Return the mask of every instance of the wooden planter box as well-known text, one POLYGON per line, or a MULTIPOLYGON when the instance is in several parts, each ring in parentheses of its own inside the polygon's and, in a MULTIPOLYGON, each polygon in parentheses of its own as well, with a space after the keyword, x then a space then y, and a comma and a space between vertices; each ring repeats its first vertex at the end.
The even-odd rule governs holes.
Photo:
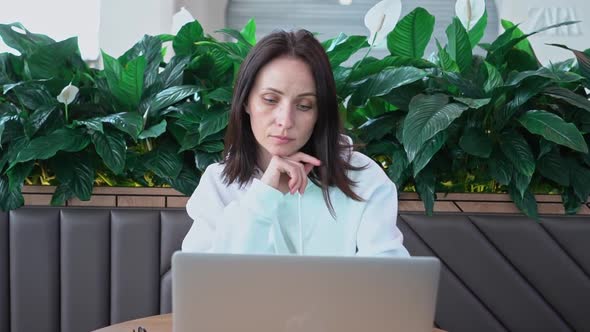
MULTIPOLYGON (((172 188, 114 187, 94 187, 92 198, 88 201, 81 201, 77 199, 72 199, 66 202, 66 206, 105 207, 130 207, 181 208, 185 207, 188 197, 172 188)), ((485 213, 521 213, 507 194, 487 194, 467 193, 439 194, 434 208, 435 212, 459 213, 463 212, 468 213, 480 212, 485 213)), ((48 206, 55 188, 51 186, 24 186, 22 190, 26 206, 48 206)), ((536 195, 538 206, 539 214, 552 214, 563 215, 564 211, 560 195, 536 195)), ((416 193, 401 193, 399 197, 399 212, 424 212, 424 205, 416 193)), ((590 204, 586 203, 580 210, 579 215, 590 215, 590 204)))

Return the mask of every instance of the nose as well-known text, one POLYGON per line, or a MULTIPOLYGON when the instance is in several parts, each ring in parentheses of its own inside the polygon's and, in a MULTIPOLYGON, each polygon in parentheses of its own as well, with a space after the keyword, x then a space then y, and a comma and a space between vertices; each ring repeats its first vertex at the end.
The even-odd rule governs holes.
POLYGON ((288 129, 292 127, 294 123, 294 117, 295 113, 293 108, 289 105, 284 105, 276 109, 276 115, 275 119, 276 123, 278 126, 283 128, 288 129))

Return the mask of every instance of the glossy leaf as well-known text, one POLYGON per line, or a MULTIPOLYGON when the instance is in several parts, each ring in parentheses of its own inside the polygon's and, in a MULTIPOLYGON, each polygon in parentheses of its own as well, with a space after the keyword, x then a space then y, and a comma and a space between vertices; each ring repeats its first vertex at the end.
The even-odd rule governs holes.
POLYGON ((430 162, 433 157, 442 147, 446 141, 448 137, 447 132, 441 131, 432 138, 425 143, 422 148, 417 154, 413 162, 413 174, 415 178, 430 162))
POLYGON ((452 22, 445 31, 448 39, 447 50, 452 59, 455 61, 462 72, 471 68, 472 58, 472 48, 469 39, 469 35, 458 18, 454 18, 452 22))
POLYGON ((524 138, 518 133, 514 131, 509 131, 502 134, 500 138, 500 148, 505 155, 511 162, 518 172, 528 176, 532 176, 535 170, 535 161, 530 146, 524 138))
POLYGON ((422 58, 434 30, 434 26, 435 18, 423 8, 418 7, 400 20, 395 27, 392 32, 387 35, 387 45, 388 49, 392 55, 404 56, 414 58, 422 58))
POLYGON ((418 81, 426 77, 427 73, 423 70, 411 67, 401 67, 399 68, 387 68, 379 73, 370 77, 370 78, 358 87, 353 94, 350 101, 353 105, 358 106, 365 105, 369 98, 381 96, 388 94, 392 89, 418 81))
POLYGON ((115 174, 121 174, 125 167, 125 162, 127 146, 124 138, 121 134, 114 132, 108 132, 103 133, 96 131, 91 136, 92 141, 98 154, 102 159, 105 165, 115 174))
POLYGON ((191 56, 195 52, 197 47, 194 43, 205 39, 202 26, 200 24, 196 19, 195 21, 185 24, 179 31, 174 39, 173 44, 174 51, 177 56, 191 56))
POLYGON ((488 135, 484 133, 482 129, 478 128, 470 127, 465 130, 459 141, 459 146, 466 152, 471 155, 483 158, 487 158, 491 155, 492 149, 492 141, 488 135))
POLYGON ((167 121, 164 119, 159 123, 150 127, 150 128, 143 130, 138 137, 139 139, 154 138, 158 137, 164 133, 165 132, 166 132, 167 121))
POLYGON ((21 193, 21 188, 15 188, 11 190, 9 185, 9 181, 7 177, 3 175, 0 175, 0 210, 5 211, 13 210, 18 208, 24 205, 24 198, 21 193))
POLYGON ((519 123, 531 133, 539 135, 548 140, 556 143, 584 153, 588 153, 588 148, 581 133, 579 131, 574 124, 565 122, 564 120, 557 115, 543 110, 530 110, 518 118, 519 123))
POLYGON ((541 175, 559 184, 567 187, 570 186, 570 174, 568 166, 564 161, 563 157, 562 157, 557 149, 552 149, 542 157, 538 161, 537 167, 541 175))
POLYGON ((590 102, 587 98, 580 95, 568 89, 556 86, 552 86, 545 89, 543 93, 550 96, 564 101, 572 105, 582 109, 586 111, 590 112, 590 102))
POLYGON ((368 47, 367 38, 363 36, 348 36, 341 32, 337 37, 326 41, 322 43, 325 49, 332 67, 333 69, 349 59, 351 55, 352 55, 359 51, 360 49, 368 47))

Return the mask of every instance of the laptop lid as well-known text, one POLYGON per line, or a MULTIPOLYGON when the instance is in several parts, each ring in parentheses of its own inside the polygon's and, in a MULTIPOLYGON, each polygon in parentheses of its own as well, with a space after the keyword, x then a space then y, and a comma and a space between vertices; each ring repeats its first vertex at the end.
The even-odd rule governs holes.
POLYGON ((432 332, 440 265, 439 261, 432 257, 394 258, 360 257, 340 257, 208 254, 176 252, 172 260, 173 332, 205 331, 210 332, 246 331, 259 332, 357 332, 361 331, 382 332, 402 331, 407 332, 432 332))

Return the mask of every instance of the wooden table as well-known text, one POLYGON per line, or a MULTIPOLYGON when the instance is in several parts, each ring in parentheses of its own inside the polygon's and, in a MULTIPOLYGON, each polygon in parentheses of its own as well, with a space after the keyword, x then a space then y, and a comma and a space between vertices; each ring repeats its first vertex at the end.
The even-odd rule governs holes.
POLYGON ((172 314, 165 314, 163 315, 159 315, 142 318, 128 321, 113 325, 94 331, 95 332, 131 332, 135 329, 136 332, 140 326, 147 330, 147 332, 172 332, 172 314))
MULTIPOLYGON (((95 332, 131 332, 135 329, 136 332, 138 331, 138 327, 143 327, 148 332, 172 332, 172 314, 165 314, 163 315, 158 315, 129 321, 113 325, 94 331, 95 332)), ((434 328, 432 332, 445 332, 445 331, 438 329, 434 328)))

